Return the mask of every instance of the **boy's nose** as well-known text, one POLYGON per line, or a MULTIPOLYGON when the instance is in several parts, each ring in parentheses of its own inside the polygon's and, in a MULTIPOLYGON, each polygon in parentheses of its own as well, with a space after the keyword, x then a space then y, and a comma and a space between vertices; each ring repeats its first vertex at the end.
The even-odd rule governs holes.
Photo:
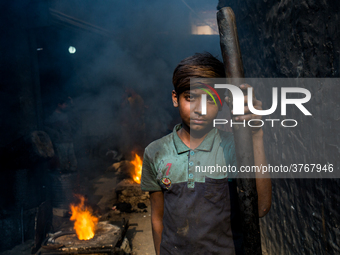
POLYGON ((206 94, 202 94, 200 99, 199 97, 199 99, 195 101, 191 107, 193 107, 194 114, 195 113, 201 115, 206 115, 206 96, 207 96, 206 94))

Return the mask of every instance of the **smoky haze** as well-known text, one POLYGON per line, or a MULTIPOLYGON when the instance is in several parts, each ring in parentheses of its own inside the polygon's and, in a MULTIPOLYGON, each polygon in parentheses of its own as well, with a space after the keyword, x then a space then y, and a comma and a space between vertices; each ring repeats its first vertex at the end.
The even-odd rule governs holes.
MULTIPOLYGON (((126 140, 142 138, 135 134, 122 137, 122 130, 125 124, 138 123, 138 120, 124 120, 124 100, 126 104, 126 89, 133 89, 144 101, 143 111, 144 136, 140 145, 142 147, 170 132, 175 124, 179 122, 177 110, 173 108, 171 99, 172 83, 172 72, 180 60, 197 52, 209 51, 216 56, 220 55, 218 35, 192 35, 192 20, 205 22, 202 15, 207 11, 216 13, 217 1, 119 1, 59 0, 50 2, 49 7, 52 27, 41 28, 41 36, 37 36, 37 46, 44 49, 38 52, 42 91, 42 99, 45 119, 52 113, 56 105, 56 98, 62 95, 72 96, 74 103, 74 111, 80 123, 75 144, 79 152, 85 148, 91 148, 93 156, 103 157, 108 150, 117 150, 135 142, 126 140), (74 46, 76 50, 75 54, 69 54, 68 46, 74 46)), ((137 127, 128 130, 132 133, 143 132, 137 127)))

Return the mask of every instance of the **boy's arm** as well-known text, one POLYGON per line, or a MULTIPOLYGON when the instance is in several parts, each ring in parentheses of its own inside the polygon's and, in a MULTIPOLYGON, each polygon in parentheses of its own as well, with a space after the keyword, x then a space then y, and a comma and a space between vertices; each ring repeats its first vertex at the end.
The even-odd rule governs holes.
POLYGON ((158 191, 150 193, 151 209, 151 217, 152 231, 156 255, 160 255, 160 249, 161 237, 163 229, 163 222, 164 202, 164 196, 162 191, 158 191))
POLYGON ((150 157, 148 151, 149 151, 148 146, 144 152, 142 171, 141 182, 141 187, 143 191, 149 191, 150 195, 151 209, 151 220, 153 237, 156 254, 159 255, 160 253, 160 249, 161 237, 163 229, 164 196, 161 187, 160 187, 156 177, 157 173, 154 166, 153 161, 154 163, 153 157, 150 157))

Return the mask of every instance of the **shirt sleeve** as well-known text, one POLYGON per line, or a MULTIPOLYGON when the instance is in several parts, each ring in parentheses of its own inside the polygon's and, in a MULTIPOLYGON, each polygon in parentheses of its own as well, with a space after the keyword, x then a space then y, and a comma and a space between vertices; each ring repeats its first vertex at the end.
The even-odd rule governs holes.
POLYGON ((231 151, 230 150, 231 160, 231 165, 236 166, 237 168, 237 163, 236 154, 235 145, 234 138, 232 138, 231 151))
MULTIPOLYGON (((237 163, 235 147, 234 137, 232 133, 230 132, 223 132, 222 135, 222 142, 221 144, 223 148, 224 154, 224 156, 226 160, 227 165, 234 166, 236 170, 237 168, 237 163)), ((237 177, 237 171, 233 172, 228 173, 228 178, 232 179, 237 177)))
POLYGON ((157 173, 151 158, 149 157, 147 148, 146 148, 144 153, 142 169, 141 184, 141 189, 144 191, 160 191, 162 190, 156 179, 157 173))

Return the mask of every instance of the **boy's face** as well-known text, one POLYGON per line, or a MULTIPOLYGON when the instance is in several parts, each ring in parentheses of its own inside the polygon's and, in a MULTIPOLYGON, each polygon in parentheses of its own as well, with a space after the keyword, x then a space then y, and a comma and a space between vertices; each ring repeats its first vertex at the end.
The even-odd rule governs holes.
POLYGON ((201 95, 207 93, 199 88, 196 89, 188 90, 182 93, 178 97, 175 91, 172 92, 172 95, 174 106, 179 108, 180 117, 181 117, 183 124, 189 127, 191 131, 199 132, 206 131, 208 132, 212 127, 213 121, 217 115, 218 111, 219 111, 218 107, 214 102, 212 98, 207 94, 207 104, 206 115, 201 114, 202 109, 201 102, 201 95))

